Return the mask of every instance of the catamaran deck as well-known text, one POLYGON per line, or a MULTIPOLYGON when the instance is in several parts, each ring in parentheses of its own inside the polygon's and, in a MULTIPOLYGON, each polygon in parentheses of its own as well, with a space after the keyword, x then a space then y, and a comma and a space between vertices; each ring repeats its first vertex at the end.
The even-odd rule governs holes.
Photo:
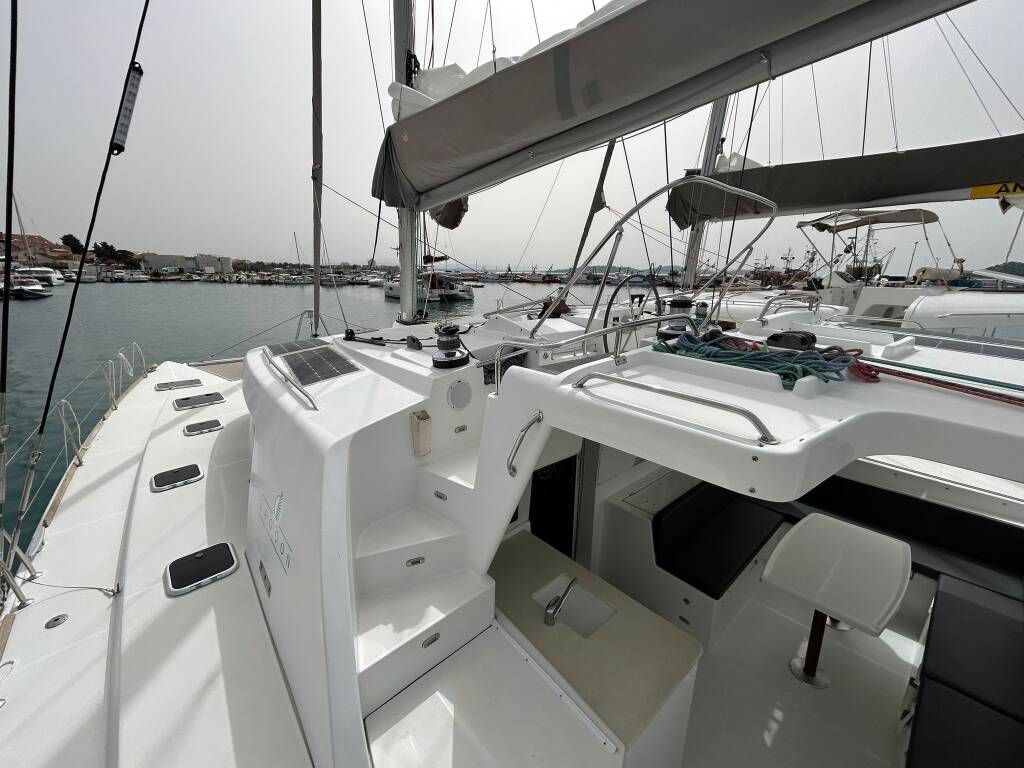
POLYGON ((0 764, 61 766, 307 765, 309 757, 244 559, 234 574, 200 590, 174 599, 165 595, 162 574, 170 561, 215 542, 231 541, 242 559, 250 458, 249 423, 239 383, 176 363, 164 363, 131 390, 97 433, 65 491, 35 562, 44 575, 23 587, 34 603, 16 614, 2 659, 13 664, 0 670, 0 764), (158 494, 148 488, 152 474, 195 461, 207 472, 204 480, 158 494), (220 391, 226 402, 197 410, 174 411, 174 398, 211 391, 220 391), (186 423, 212 418, 221 419, 224 430, 187 438, 181 430, 186 423), (156 393, 154 383, 185 378, 201 378, 203 387, 156 393), (90 587, 112 587, 120 582, 121 592, 112 598, 90 587), (68 619, 52 629, 43 629, 44 622, 65 614, 68 619), (38 720, 51 722, 46 739, 39 738, 38 720))

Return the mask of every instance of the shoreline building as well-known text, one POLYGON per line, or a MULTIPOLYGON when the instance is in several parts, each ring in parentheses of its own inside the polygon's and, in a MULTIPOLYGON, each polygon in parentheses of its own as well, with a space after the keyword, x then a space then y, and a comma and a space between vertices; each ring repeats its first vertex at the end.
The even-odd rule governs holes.
POLYGON ((138 258, 142 261, 144 269, 149 272, 161 272, 173 270, 189 274, 195 273, 206 274, 233 274, 232 261, 230 257, 207 254, 198 254, 191 256, 176 254, 160 254, 149 252, 136 254, 138 258))

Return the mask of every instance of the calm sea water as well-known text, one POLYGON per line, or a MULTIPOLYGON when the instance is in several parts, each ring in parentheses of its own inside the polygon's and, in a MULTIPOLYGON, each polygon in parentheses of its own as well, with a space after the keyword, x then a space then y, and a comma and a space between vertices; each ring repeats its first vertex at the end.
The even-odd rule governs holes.
MULTIPOLYGON (((167 360, 187 362, 208 358, 240 356, 255 346, 295 338, 297 319, 289 319, 313 305, 313 286, 269 286, 208 283, 153 283, 121 284, 82 284, 54 399, 66 398, 79 418, 83 440, 107 408, 107 387, 98 365, 136 341, 143 348, 148 365, 167 360)), ((8 477, 4 524, 11 531, 23 484, 28 448, 11 457, 38 425, 73 286, 69 284, 54 287, 51 299, 11 302, 8 412, 12 426, 8 446, 8 477)), ((329 332, 340 333, 344 328, 339 300, 349 322, 369 329, 391 326, 398 310, 398 301, 384 299, 382 288, 347 286, 322 290, 321 307, 329 332)), ((61 421, 56 412, 52 412, 47 425, 43 456, 39 464, 25 537, 34 529, 67 466, 61 421)), ((518 284, 487 284, 475 290, 476 300, 445 307, 433 304, 427 308, 433 320, 494 310, 501 299, 506 307, 525 300, 520 294, 536 299, 550 293, 551 285, 518 284)), ((583 302, 594 299, 596 287, 582 286, 572 292, 583 302)), ((304 338, 310 333, 308 321, 302 331, 304 338)))

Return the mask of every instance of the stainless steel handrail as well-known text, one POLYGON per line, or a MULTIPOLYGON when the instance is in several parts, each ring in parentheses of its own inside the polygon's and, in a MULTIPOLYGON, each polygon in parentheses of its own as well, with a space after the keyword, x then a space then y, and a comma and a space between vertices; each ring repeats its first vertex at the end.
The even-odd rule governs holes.
POLYGON ((766 319, 770 308, 777 305, 779 309, 783 308, 783 302, 790 301, 797 301, 806 302, 808 306, 808 311, 816 311, 821 303, 821 296, 814 294, 799 292, 785 292, 770 298, 763 304, 759 313, 755 319, 760 322, 762 326, 768 325, 766 319))
POLYGON ((522 428, 519 433, 508 456, 506 464, 509 476, 514 477, 517 475, 517 469, 514 464, 514 461, 528 432, 533 426, 542 422, 544 417, 542 411, 538 410, 533 415, 522 428))
MULTIPOLYGON (((549 342, 503 342, 498 345, 493 361, 495 368, 495 396, 500 393, 501 364, 503 357, 503 351, 507 348, 513 347, 518 350, 508 357, 519 355, 522 351, 533 350, 552 350, 568 346, 591 339, 614 333, 620 334, 624 331, 645 325, 680 320, 687 322, 696 334, 696 324, 690 315, 680 313, 673 315, 660 315, 645 319, 622 323, 575 336, 565 340, 549 342)), ((491 360, 478 363, 478 367, 491 364, 491 360)))
MULTIPOLYGON (((738 197, 755 201, 771 211, 766 223, 750 242, 739 251, 737 256, 751 250, 753 245, 768 229, 776 216, 778 208, 776 204, 767 198, 704 176, 684 176, 662 186, 638 202, 615 222, 598 242, 587 257, 569 278, 554 302, 541 316, 529 335, 532 339, 539 329, 548 318, 559 302, 566 297, 572 287, 612 236, 618 231, 640 210, 662 194, 675 188, 695 184, 707 185, 738 197)), ((723 271, 728 269, 735 258, 727 261, 723 271)))
POLYGON ((282 368, 276 363, 266 347, 263 347, 261 351, 264 358, 271 367, 281 376, 283 380, 303 396, 310 405, 313 410, 320 411, 319 407, 316 401, 313 397, 301 384, 296 381, 282 368))
POLYGON ((636 388, 653 393, 703 405, 737 415, 747 420, 759 434, 758 441, 765 445, 776 445, 780 442, 757 415, 746 409, 730 404, 653 385, 647 384, 633 380, 602 373, 590 373, 585 375, 571 386, 575 389, 583 389, 588 381, 599 380, 636 388))

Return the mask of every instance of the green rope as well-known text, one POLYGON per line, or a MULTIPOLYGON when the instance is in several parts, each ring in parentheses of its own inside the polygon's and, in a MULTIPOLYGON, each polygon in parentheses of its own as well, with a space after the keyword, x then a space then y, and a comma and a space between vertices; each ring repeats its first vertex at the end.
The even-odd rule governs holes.
POLYGON ((773 373, 779 376, 785 389, 792 390, 798 380, 807 377, 814 377, 824 382, 844 380, 843 372, 855 362, 856 358, 839 349, 823 352, 812 350, 797 351, 785 350, 778 351, 738 348, 703 342, 690 334, 683 334, 671 343, 660 341, 653 345, 654 351, 672 353, 686 357, 708 360, 722 364, 773 373))

